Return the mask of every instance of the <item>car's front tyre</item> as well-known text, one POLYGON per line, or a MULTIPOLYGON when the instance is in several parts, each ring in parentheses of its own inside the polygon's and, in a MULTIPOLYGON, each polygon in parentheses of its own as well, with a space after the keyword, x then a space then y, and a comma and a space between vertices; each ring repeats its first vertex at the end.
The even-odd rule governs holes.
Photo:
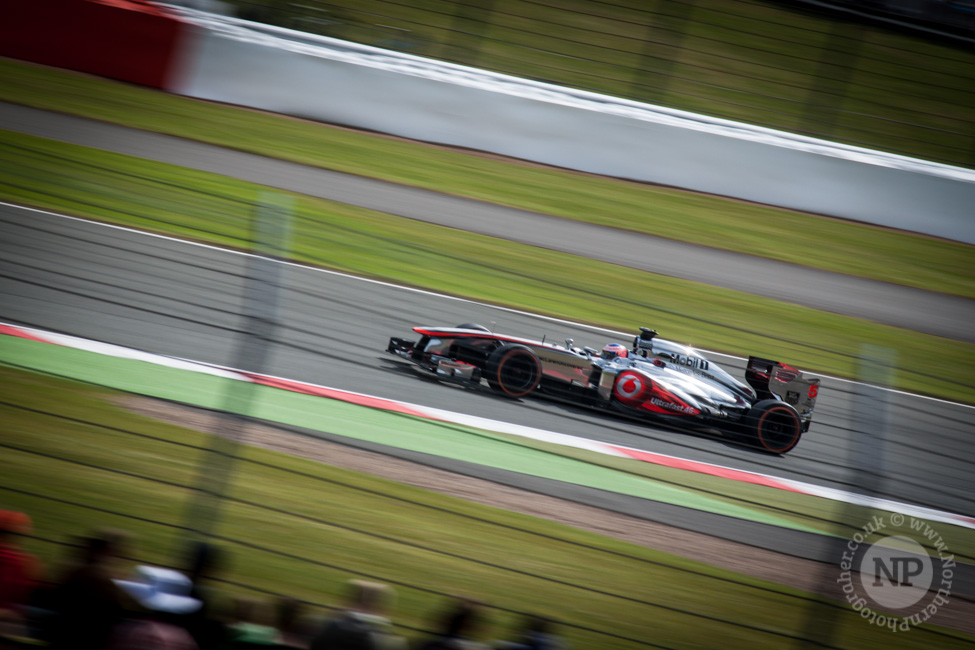
POLYGON ((509 397, 522 397, 534 391, 539 385, 542 373, 539 359, 531 349, 524 345, 509 343, 499 347, 491 353, 485 366, 484 376, 492 390, 509 397))

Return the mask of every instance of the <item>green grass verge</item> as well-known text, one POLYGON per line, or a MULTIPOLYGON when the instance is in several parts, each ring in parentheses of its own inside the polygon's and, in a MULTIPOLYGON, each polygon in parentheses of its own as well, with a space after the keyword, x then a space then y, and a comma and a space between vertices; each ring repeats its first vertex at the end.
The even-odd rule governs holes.
MULTIPOLYGON (((568 447, 474 427, 435 422, 333 400, 264 387, 249 387, 229 379, 0 335, 0 363, 98 386, 210 409, 246 413, 260 420, 439 456, 633 496, 777 526, 848 538, 876 513, 872 510, 825 499, 568 447)), ((942 523, 931 523, 952 553, 965 562, 975 559, 975 540, 970 531, 942 523)), ((886 533, 911 533, 910 521, 895 527, 887 512, 877 515, 887 521, 886 533)))
MULTIPOLYGON (((618 470, 684 488, 707 496, 795 522, 826 534, 844 538, 852 537, 876 515, 885 521, 884 535, 904 535, 917 540, 935 555, 935 546, 930 540, 920 539, 907 517, 902 525, 894 525, 890 520, 890 512, 787 491, 649 463, 635 463, 631 460, 509 435, 517 443, 551 453, 618 470)), ((915 518, 916 522, 926 523, 937 532, 958 561, 975 562, 975 538, 971 530, 957 526, 915 518)))
MULTIPOLYGON (((975 366, 975 346, 763 298, 414 221, 323 200, 297 196, 293 255, 297 260, 503 305, 630 331, 644 323, 703 348, 781 358, 805 368, 843 376, 855 376, 855 361, 862 341, 896 349, 900 369, 895 384, 901 389, 975 402, 969 369, 975 366), (928 367, 931 358, 954 358, 954 363, 940 367, 937 378, 920 375, 911 369, 928 367)), ((0 133, 0 198, 237 247, 246 247, 250 216, 262 187, 212 174, 8 132, 0 133)))
POLYGON ((320 167, 387 180, 563 217, 931 290, 975 298, 975 272, 971 246, 694 193, 493 160, 444 149, 168 95, 164 93, 8 60, 0 60, 0 100, 70 113, 320 167))
MULTIPOLYGON (((474 595, 497 607, 541 613, 579 625, 670 647, 777 648, 804 631, 815 606, 838 616, 837 634, 844 647, 964 647, 974 639, 968 635, 920 630, 899 636, 862 621, 856 613, 803 599, 801 592, 642 547, 526 516, 474 504, 380 479, 261 449, 244 447, 215 533, 232 555, 231 568, 221 577, 254 590, 290 595, 321 605, 336 605, 344 579, 365 575, 398 585, 397 623, 427 629, 431 614, 443 604, 439 593, 474 595)), ((4 507, 22 509, 34 517, 37 539, 27 542, 49 565, 60 559, 66 550, 58 545, 101 525, 122 528, 137 535, 133 556, 141 562, 175 563, 182 540, 181 523, 209 436, 133 415, 107 403, 113 392, 0 367, 4 432, 0 462, 0 493, 4 507)), ((565 634, 575 648, 632 648, 640 645, 568 627, 565 634)), ((513 616, 496 611, 484 634, 488 637, 504 636, 513 624, 513 616)))
MULTIPOLYGON (((277 424, 439 457, 599 490, 775 526, 814 533, 821 531, 751 507, 734 499, 718 499, 715 494, 680 489, 679 481, 664 483, 627 471, 625 463, 618 469, 601 465, 597 459, 576 459, 545 449, 538 449, 495 433, 490 426, 482 428, 439 422, 337 400, 235 381, 200 373, 7 336, 0 336, 0 364, 99 386, 213 410, 222 410, 277 424)), ((629 466, 639 466, 639 461, 630 461, 629 466)))

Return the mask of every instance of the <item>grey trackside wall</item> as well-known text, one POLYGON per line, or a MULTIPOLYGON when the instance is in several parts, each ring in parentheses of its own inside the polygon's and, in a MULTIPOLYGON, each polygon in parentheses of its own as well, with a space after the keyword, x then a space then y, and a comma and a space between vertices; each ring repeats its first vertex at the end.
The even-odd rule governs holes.
POLYGON ((581 91, 577 91, 288 30, 186 10, 185 17, 196 25, 194 38, 186 40, 182 73, 170 90, 187 95, 384 132, 413 139, 477 149, 578 170, 679 187, 930 234, 975 244, 975 171, 810 138, 581 91))

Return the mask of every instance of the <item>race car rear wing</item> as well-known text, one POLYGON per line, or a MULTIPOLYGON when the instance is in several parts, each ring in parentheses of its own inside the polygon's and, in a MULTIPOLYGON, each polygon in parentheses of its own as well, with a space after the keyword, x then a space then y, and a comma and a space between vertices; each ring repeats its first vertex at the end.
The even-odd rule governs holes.
POLYGON ((745 378, 755 391, 760 399, 777 399, 794 406, 804 420, 808 420, 813 409, 819 392, 820 378, 806 378, 801 371, 779 362, 752 356, 749 360, 745 372, 745 378))

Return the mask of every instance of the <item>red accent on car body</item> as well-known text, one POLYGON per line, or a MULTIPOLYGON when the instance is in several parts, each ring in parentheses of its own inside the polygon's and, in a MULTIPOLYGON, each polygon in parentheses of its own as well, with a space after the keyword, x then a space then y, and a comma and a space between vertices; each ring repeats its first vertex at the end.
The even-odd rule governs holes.
POLYGON ((620 402, 627 406, 661 414, 694 416, 700 414, 700 410, 686 402, 644 374, 629 370, 625 370, 619 374, 614 385, 613 393, 620 402))
POLYGON ((539 348, 549 351, 577 356, 574 352, 561 346, 530 339, 501 335, 490 332, 482 332, 452 328, 432 328, 419 326, 412 329, 419 334, 432 337, 445 338, 489 339, 507 343, 515 343, 525 345, 532 348, 539 348))
POLYGON ((489 339, 507 342, 519 343, 531 346, 555 347, 547 344, 532 340, 495 334, 488 332, 478 332, 467 330, 456 330, 452 328, 437 328, 415 327, 412 329, 419 334, 433 337, 452 338, 458 338, 489 339))
POLYGON ((641 407, 654 412, 675 415, 695 416, 700 414, 700 410, 685 401, 676 395, 656 383, 653 386, 652 395, 641 407), (655 398, 663 403, 661 404, 653 403, 655 398))
POLYGON ((776 380, 782 383, 789 383, 799 377, 801 373, 796 369, 785 364, 779 364, 778 368, 774 370, 774 376, 776 380))

